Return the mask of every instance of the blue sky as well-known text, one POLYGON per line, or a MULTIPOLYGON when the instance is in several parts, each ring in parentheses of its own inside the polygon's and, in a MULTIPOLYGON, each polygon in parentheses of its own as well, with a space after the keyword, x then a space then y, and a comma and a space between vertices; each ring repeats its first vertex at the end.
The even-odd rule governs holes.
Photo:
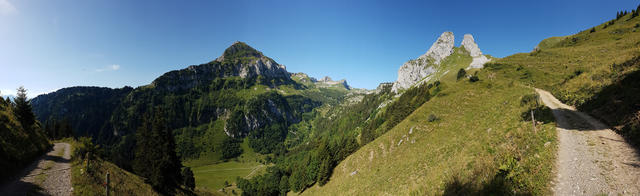
POLYGON ((217 58, 233 41, 244 41, 287 67, 289 72, 304 72, 318 78, 327 75, 335 79, 345 78, 353 86, 361 88, 374 88, 381 82, 394 81, 397 77, 397 70, 403 63, 424 53, 443 31, 454 31, 457 46, 465 33, 473 34, 483 53, 501 57, 520 52, 528 52, 541 40, 548 37, 572 34, 614 18, 617 11, 634 9, 640 2, 628 0, 607 1, 603 0, 560 1, 554 0, 528 1, 313 1, 300 0, 290 1, 243 1, 199 1, 103 0, 72 1, 62 0, 0 0, 0 91, 5 95, 14 93, 17 86, 24 85, 32 96, 71 86, 97 86, 116 87, 145 85, 167 71, 185 68, 189 65, 204 63, 217 58))

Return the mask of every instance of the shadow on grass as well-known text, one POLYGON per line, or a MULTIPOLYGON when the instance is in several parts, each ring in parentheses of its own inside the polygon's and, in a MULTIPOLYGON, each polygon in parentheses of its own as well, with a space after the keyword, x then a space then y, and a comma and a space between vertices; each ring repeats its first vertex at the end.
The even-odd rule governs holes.
POLYGON ((538 107, 531 109, 530 109, 526 111, 521 114, 521 117, 523 121, 531 121, 531 113, 533 110, 534 117, 536 121, 543 122, 544 124, 548 123, 555 122, 555 118, 554 117, 551 109, 545 106, 538 106, 538 107))
POLYGON ((516 191, 506 177, 508 175, 504 172, 500 171, 488 181, 484 182, 480 182, 479 174, 474 175, 470 180, 465 180, 458 176, 454 176, 450 181, 446 183, 443 195, 447 196, 470 195, 532 195, 529 193, 517 193, 516 191))

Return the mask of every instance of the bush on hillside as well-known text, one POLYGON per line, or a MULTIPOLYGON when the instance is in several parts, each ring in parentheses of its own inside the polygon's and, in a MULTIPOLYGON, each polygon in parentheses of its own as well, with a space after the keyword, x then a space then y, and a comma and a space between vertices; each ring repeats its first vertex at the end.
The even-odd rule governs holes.
POLYGON ((474 75, 475 76, 471 76, 469 79, 470 82, 475 82, 479 81, 479 80, 478 76, 474 75))
POLYGON ((430 122, 433 122, 439 119, 438 118, 436 115, 432 114, 430 114, 427 119, 429 123, 430 122))
POLYGON ((101 153, 99 150, 100 146, 93 143, 89 137, 80 137, 82 138, 78 138, 78 144, 74 147, 73 158, 94 160, 95 156, 100 157, 101 153))
POLYGON ((462 68, 458 71, 456 79, 459 80, 464 77, 466 76, 466 71, 462 68))

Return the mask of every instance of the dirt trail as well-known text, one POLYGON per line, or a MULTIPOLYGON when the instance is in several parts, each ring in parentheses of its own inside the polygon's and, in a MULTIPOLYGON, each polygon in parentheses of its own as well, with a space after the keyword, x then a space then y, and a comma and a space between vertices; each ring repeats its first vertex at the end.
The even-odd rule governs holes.
POLYGON ((71 164, 70 163, 71 150, 69 143, 55 143, 52 151, 49 152, 23 170, 21 177, 0 187, 0 195, 60 195, 67 196, 72 194, 70 171, 71 164))
POLYGON ((559 142, 558 157, 556 164, 556 177, 553 183, 553 191, 555 195, 596 195, 600 194, 617 195, 640 195, 640 160, 638 151, 630 146, 623 138, 595 119, 581 112, 570 106, 563 104, 548 92, 536 89, 545 105, 552 109, 557 122, 557 133, 559 142))

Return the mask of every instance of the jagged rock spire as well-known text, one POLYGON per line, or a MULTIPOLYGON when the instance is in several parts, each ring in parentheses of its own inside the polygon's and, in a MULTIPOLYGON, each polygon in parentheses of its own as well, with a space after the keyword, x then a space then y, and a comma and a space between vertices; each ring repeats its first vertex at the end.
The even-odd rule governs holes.
POLYGON ((454 43, 454 34, 451 32, 443 32, 440 36, 432 45, 428 51, 417 59, 408 61, 402 65, 398 71, 398 80, 393 83, 392 90, 394 93, 401 89, 406 89, 430 75, 436 71, 433 65, 439 65, 441 61, 453 53, 454 43))
POLYGON ((486 56, 482 55, 482 53, 474 39, 472 35, 470 34, 465 34, 461 46, 465 48, 470 54, 470 55, 473 59, 469 66, 469 68, 482 68, 484 64, 490 61, 486 56))

